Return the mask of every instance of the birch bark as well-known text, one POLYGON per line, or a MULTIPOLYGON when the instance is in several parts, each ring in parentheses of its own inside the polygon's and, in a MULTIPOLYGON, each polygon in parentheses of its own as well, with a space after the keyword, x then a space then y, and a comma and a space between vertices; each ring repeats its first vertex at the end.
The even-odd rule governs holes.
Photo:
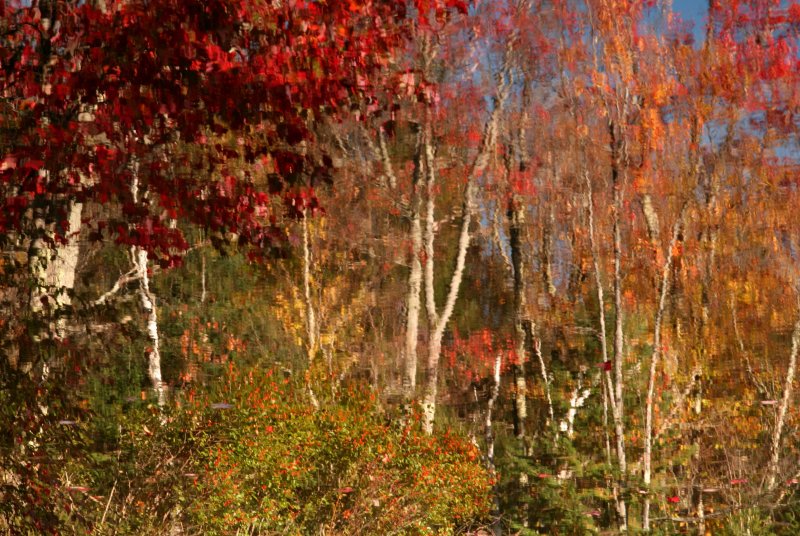
MULTIPOLYGON (((137 246, 132 246, 130 250, 131 261, 135 269, 139 284, 139 295, 142 308, 146 316, 146 328, 149 345, 145 352, 147 359, 147 370, 152 389, 156 395, 159 407, 163 407, 166 403, 167 397, 167 387, 162 377, 160 347, 160 338, 158 326, 158 313, 156 297, 151 290, 148 269, 148 252, 142 248, 137 246)), ((139 180, 137 168, 135 164, 133 178, 130 187, 131 196, 134 204, 139 203, 139 180)))
POLYGON ((658 362, 662 352, 661 332, 666 306, 666 300, 670 290, 671 273, 674 257, 674 252, 683 228, 685 215, 688 207, 688 200, 683 205, 673 228, 669 245, 665 255, 665 261, 662 269, 658 304, 655 319, 653 349, 651 356, 646 397, 643 463, 643 483, 647 494, 644 499, 642 528, 646 531, 650 531, 650 499, 649 494, 652 475, 653 408, 655 400, 655 387, 658 362))
MULTIPOLYGON (((594 202, 591 182, 589 175, 588 166, 584 163, 583 175, 586 188, 586 200, 588 216, 588 229, 598 305, 600 331, 599 335, 601 350, 604 387, 611 409, 615 432, 615 441, 616 453, 621 476, 625 478, 627 471, 626 453, 624 439, 624 422, 617 403, 617 390, 614 385, 609 364, 605 315, 605 301, 601 271, 599 259, 600 255, 595 233, 594 222, 594 202)), ((617 498, 616 503, 621 532, 627 531, 627 505, 624 499, 620 498, 617 491, 618 485, 615 485, 614 493, 617 498)), ((618 396, 622 396, 621 390, 618 396)))
POLYGON ((423 171, 421 133, 418 133, 415 152, 410 215, 411 260, 406 293, 406 322, 405 341, 403 359, 404 367, 402 383, 403 398, 406 406, 414 400, 416 393, 417 369, 418 362, 417 349, 421 303, 422 267, 420 255, 422 250, 423 242, 421 218, 421 195, 420 191, 423 171))
MULTIPOLYGON (((308 217, 307 211, 304 208, 302 216, 303 254, 303 292, 305 312, 306 330, 307 359, 308 367, 310 368, 316 355, 318 347, 318 330, 314 306, 311 293, 312 265, 312 261, 309 232, 308 217)), ((309 378, 307 376, 306 380, 307 388, 312 405, 319 410, 319 403, 312 386, 309 378)))
MULTIPOLYGON (((474 207, 474 200, 477 180, 488 166, 490 153, 496 143, 498 122, 508 95, 507 83, 510 72, 510 63, 514 39, 510 37, 506 44, 501 70, 498 74, 498 86, 493 108, 484 126, 478 152, 468 172, 462 207, 462 220, 457 243, 457 251, 454 269, 451 276, 445 301, 442 311, 438 313, 433 292, 434 260, 433 256, 425 259, 426 263, 425 275, 426 279, 427 308, 430 331, 426 372, 426 380, 422 403, 423 428, 427 434, 432 433, 438 393, 438 370, 444 332, 454 311, 464 273, 467 252, 471 238, 470 229, 474 207)), ((423 136, 427 172, 426 177, 428 184, 435 179, 436 165, 435 161, 432 136, 423 136)), ((428 207, 425 243, 433 245, 435 226, 431 221, 433 215, 433 205, 429 203, 428 207)))
POLYGON ((798 319, 794 325, 792 337, 792 344, 789 359, 788 369, 786 374, 781 402, 779 408, 775 427, 772 434, 770 453, 770 460, 767 473, 766 484, 766 488, 770 491, 775 488, 777 477, 779 471, 780 453, 780 446, 787 413, 790 406, 793 389, 793 384, 796 371, 798 350, 800 346, 800 319, 798 319))

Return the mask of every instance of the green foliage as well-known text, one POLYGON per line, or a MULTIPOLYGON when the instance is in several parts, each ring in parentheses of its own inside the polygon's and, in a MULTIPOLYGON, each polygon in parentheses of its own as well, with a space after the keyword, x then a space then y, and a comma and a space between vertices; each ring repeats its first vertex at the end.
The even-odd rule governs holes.
POLYGON ((233 371, 234 380, 225 402, 234 406, 205 417, 210 424, 203 434, 209 442, 197 472, 206 475, 197 481, 198 500, 189 509, 189 516, 208 534, 226 534, 252 526, 260 530, 305 534, 322 531, 339 534, 369 533, 447 534, 488 514, 490 482, 474 446, 448 433, 427 438, 416 425, 400 426, 387 423, 378 413, 373 396, 352 389, 340 403, 315 411, 298 389, 282 380, 274 380, 270 373, 242 376, 233 371))
POLYGON ((270 371, 240 371, 231 364, 221 378, 201 394, 189 391, 178 395, 175 406, 163 412, 147 400, 129 400, 115 413, 104 416, 87 414, 66 426, 41 427, 37 440, 44 445, 83 445, 63 452, 41 452, 50 471, 43 473, 44 465, 18 464, 16 472, 21 483, 1 511, 7 525, 20 533, 84 533, 161 534, 178 525, 192 534, 232 534, 242 530, 257 534, 307 534, 322 531, 338 534, 453 534, 489 515, 491 482, 475 446, 449 432, 427 437, 415 422, 404 426, 388 423, 371 393, 354 388, 317 410, 308 402, 305 388, 270 371), (24 505, 39 505, 26 515, 24 505), (26 467, 37 469, 36 474, 21 471, 26 467), (106 425, 112 421, 119 425, 115 430, 106 425))
POLYGON ((513 530, 522 534, 586 534, 596 530, 596 520, 601 519, 604 526, 613 521, 612 503, 607 495, 607 466, 582 466, 578 461, 579 455, 569 441, 561 439, 556 445, 550 435, 538 439, 534 445, 528 447, 528 452, 534 452, 536 456, 524 455, 518 442, 512 437, 505 437, 498 441, 498 470, 500 477, 498 488, 501 512, 513 530))
POLYGON ((756 507, 752 507, 733 512, 725 518, 724 523, 716 533, 722 536, 737 536, 745 534, 753 536, 775 536, 774 525, 768 514, 756 507))

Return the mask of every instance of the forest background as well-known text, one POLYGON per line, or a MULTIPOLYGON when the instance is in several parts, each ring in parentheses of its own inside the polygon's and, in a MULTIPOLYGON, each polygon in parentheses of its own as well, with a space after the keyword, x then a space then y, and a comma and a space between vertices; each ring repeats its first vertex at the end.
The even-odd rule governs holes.
POLYGON ((797 136, 800 125, 800 4, 777 0, 707 0, 703 19, 687 20, 669 0, 319 1, 289 0, 7 0, 0 4, 0 344, 0 530, 10 534, 575 534, 599 533, 792 534, 800 532, 798 410, 793 391, 800 343, 797 136))

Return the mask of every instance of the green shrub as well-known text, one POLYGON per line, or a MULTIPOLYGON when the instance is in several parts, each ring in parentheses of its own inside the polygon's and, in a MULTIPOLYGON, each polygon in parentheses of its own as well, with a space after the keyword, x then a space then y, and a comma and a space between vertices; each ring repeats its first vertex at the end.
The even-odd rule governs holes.
POLYGON ((415 421, 405 425, 388 421, 370 392, 353 387, 317 410, 309 403, 305 387, 266 371, 240 372, 231 365, 211 390, 176 392, 176 403, 163 412, 148 400, 130 399, 109 418, 119 425, 112 431, 100 416, 85 416, 66 429, 84 445, 78 456, 52 443, 51 478, 37 495, 48 499, 37 506, 36 520, 24 517, 26 495, 17 493, 16 515, 5 514, 16 533, 43 534, 42 519, 51 532, 61 534, 163 534, 179 528, 182 534, 399 534, 454 534, 484 519, 490 508, 491 481, 476 447, 457 435, 444 432, 428 438, 415 421))
POLYGON ((368 393, 350 390, 339 403, 316 410, 306 401, 303 391, 267 373, 232 378, 225 402, 233 407, 215 410, 216 416, 199 407, 205 402, 193 402, 208 426, 204 433, 206 443, 198 470, 197 499, 188 509, 188 516, 206 533, 226 534, 250 527, 264 532, 361 534, 450 534, 488 514, 491 484, 475 447, 459 437, 447 433, 431 437, 425 436, 416 424, 402 425, 388 423, 380 414, 375 399, 368 393))

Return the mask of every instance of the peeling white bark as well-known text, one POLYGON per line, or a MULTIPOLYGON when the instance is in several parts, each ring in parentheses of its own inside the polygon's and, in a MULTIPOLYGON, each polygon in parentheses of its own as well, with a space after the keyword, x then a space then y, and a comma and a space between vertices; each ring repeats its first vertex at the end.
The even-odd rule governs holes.
MULTIPOLYGON (((156 299, 150 288, 148 269, 148 252, 137 246, 132 246, 130 252, 132 262, 139 280, 139 295, 142 308, 145 313, 149 346, 146 350, 148 365, 148 375, 152 388, 156 395, 158 404, 161 408, 166 404, 167 394, 167 387, 162 378, 160 348, 160 339, 158 327, 158 312, 156 299)), ((133 203, 139 203, 139 193, 138 170, 134 168, 133 179, 130 187, 133 203)))
MULTIPOLYGON (((588 215, 588 226, 590 245, 598 304, 600 330, 599 337, 601 346, 602 370, 602 379, 605 383, 605 389, 611 410, 615 433, 615 442, 617 458, 621 474, 624 478, 627 472, 627 465, 624 438, 624 422, 617 403, 617 390, 614 386, 610 368, 607 364, 609 360, 607 342, 607 332, 605 318, 605 304, 601 270, 599 259, 600 255, 594 229, 594 211, 592 185, 590 180, 588 166, 584 163, 583 173, 586 190, 586 199, 588 215)), ((627 506, 624 499, 618 498, 616 502, 617 510, 620 526, 620 531, 627 532, 627 506)), ((622 397, 621 390, 618 396, 622 397)))
MULTIPOLYGON (((62 230, 66 243, 54 246, 49 245, 44 238, 38 238, 32 243, 31 270, 38 283, 31 296, 31 306, 33 311, 40 314, 48 313, 56 318, 52 329, 57 340, 66 337, 66 320, 63 315, 64 310, 71 306, 71 293, 74 289, 80 248, 79 240, 83 203, 71 202, 69 208, 69 214, 66 228, 62 230)), ((36 222, 36 227, 44 231, 45 223, 40 220, 36 222)), ((51 239, 54 234, 48 232, 51 239)))
MULTIPOLYGON (((530 324, 525 317, 526 304, 525 287, 525 267, 522 248, 522 230, 525 214, 521 201, 509 187, 508 211, 509 229, 509 242, 511 253, 511 261, 513 285, 514 319, 516 343, 516 350, 518 362, 514 364, 513 369, 515 385, 514 396, 514 431, 517 438, 525 449, 526 426, 527 416, 527 386, 524 367, 528 335, 533 340, 533 333, 526 333, 526 329, 530 324)), ((509 175, 510 170, 507 164, 506 171, 509 175)), ((540 366, 544 363, 542 359, 540 366)))
POLYGON ((406 297, 406 325, 403 361, 404 366, 402 382, 402 391, 405 404, 410 404, 416 394, 416 383, 418 359, 417 350, 420 312, 421 308, 422 266, 420 257, 423 245, 422 226, 420 217, 421 203, 420 185, 422 180, 423 166, 421 151, 421 134, 418 134, 415 158, 415 166, 413 178, 410 222, 411 258, 406 297))
POLYGON ((435 331, 439 321, 435 297, 434 280, 434 270, 435 266, 434 255, 434 245, 436 229, 435 216, 435 186, 436 176, 435 159, 430 121, 427 121, 423 141, 426 175, 426 206, 424 240, 424 253, 425 257, 424 270, 426 305, 428 320, 431 331, 435 331))
POLYGON ((303 256, 303 286, 305 311, 308 363, 311 364, 317 349, 317 334, 316 317, 311 295, 311 254, 308 223, 308 216, 304 209, 302 220, 303 256))
POLYGON ((570 439, 574 439, 574 422, 579 408, 583 407, 591 392, 591 389, 582 389, 583 372, 578 375, 576 386, 570 398, 568 411, 564 419, 560 422, 559 429, 570 439))
MULTIPOLYGON (((314 307, 311 296, 311 253, 309 235, 308 216, 307 212, 303 209, 302 220, 303 250, 303 293, 305 310, 307 357, 309 367, 311 366, 316 355, 318 343, 316 318, 314 307)), ((309 380, 306 381, 310 400, 315 409, 319 409, 320 405, 309 380)))
MULTIPOLYGON (((646 400, 646 408, 644 438, 644 451, 642 459, 643 471, 643 483, 648 494, 650 489, 652 472, 653 409, 655 401, 655 387, 658 363, 662 350, 661 331, 666 305, 666 300, 670 290, 671 272, 674 258, 673 254, 681 234, 689 201, 685 202, 673 227, 672 233, 661 275, 659 300, 655 318, 653 350, 651 357, 646 400)), ((644 499, 642 528, 646 531, 650 531, 650 499, 648 495, 644 499)))
MULTIPOLYGON (((432 433, 435 414, 438 386, 438 368, 444 331, 452 315, 459 292, 465 266, 466 256, 470 240, 470 227, 473 208, 474 188, 474 181, 470 180, 467 186, 463 206, 463 219, 457 249, 456 266, 452 275, 445 304, 440 316, 436 314, 434 309, 429 309, 429 314, 433 314, 436 320, 430 337, 428 354, 426 387, 422 404, 423 416, 423 428, 427 434, 432 433)), ((433 259, 427 259, 426 262, 433 264, 433 259)))
POLYGON ((780 456, 780 446, 787 413, 791 400, 794 379, 796 374, 796 370, 798 350, 800 346, 800 319, 798 319, 794 326, 792 337, 792 344, 789 358, 789 362, 784 384, 782 399, 779 408, 775 427, 772 435, 770 453, 770 462, 768 467, 766 483, 767 490, 772 491, 775 487, 779 468, 780 456))
MULTIPOLYGON (((485 425, 485 432, 487 468, 496 482, 498 481, 496 473, 495 458, 495 436, 493 428, 493 412, 494 406, 499 395, 501 376, 502 354, 498 353, 495 359, 493 374, 493 382, 487 406, 485 425)), ((492 534, 501 534, 499 525, 500 513, 499 494, 495 491, 493 494, 494 510, 493 515, 495 519, 492 525, 492 534)))
MULTIPOLYGON (((433 293, 429 292, 428 300, 431 305, 428 309, 429 323, 434 325, 429 343, 426 382, 422 405, 423 429, 427 434, 432 434, 436 408, 438 385, 438 369, 443 335, 451 317, 458 297, 464 271, 466 256, 471 237, 470 227, 474 210, 474 200, 477 180, 488 166, 491 152, 496 145, 497 125, 508 95, 507 78, 509 74, 511 54, 513 47, 513 39, 509 39, 506 45, 502 67, 498 77, 498 89, 494 106, 484 127, 478 152, 468 172, 462 210, 462 221, 458 240, 456 261, 442 313, 437 313, 433 293)), ((432 279, 434 258, 427 258, 426 262, 431 264, 429 272, 426 268, 426 275, 432 279)), ((428 180, 435 175, 435 169, 428 169, 428 180)), ((426 147, 426 160, 429 154, 433 155, 432 148, 426 147)), ((432 139, 426 138, 426 144, 432 143, 432 139)), ((433 285, 426 284, 426 288, 432 289, 433 285)))
POLYGON ((487 404, 487 409, 485 423, 485 435, 487 447, 487 464, 489 469, 493 474, 495 471, 495 449, 493 425, 493 409, 499 394, 501 375, 502 354, 498 353, 495 360, 493 375, 493 383, 491 389, 490 397, 487 404))
POLYGON ((551 394, 551 382, 546 367, 541 350, 541 341, 537 337, 534 341, 534 350, 540 366, 540 372, 544 383, 546 399, 548 404, 548 408, 549 418, 548 427, 555 422, 553 404, 551 394))

